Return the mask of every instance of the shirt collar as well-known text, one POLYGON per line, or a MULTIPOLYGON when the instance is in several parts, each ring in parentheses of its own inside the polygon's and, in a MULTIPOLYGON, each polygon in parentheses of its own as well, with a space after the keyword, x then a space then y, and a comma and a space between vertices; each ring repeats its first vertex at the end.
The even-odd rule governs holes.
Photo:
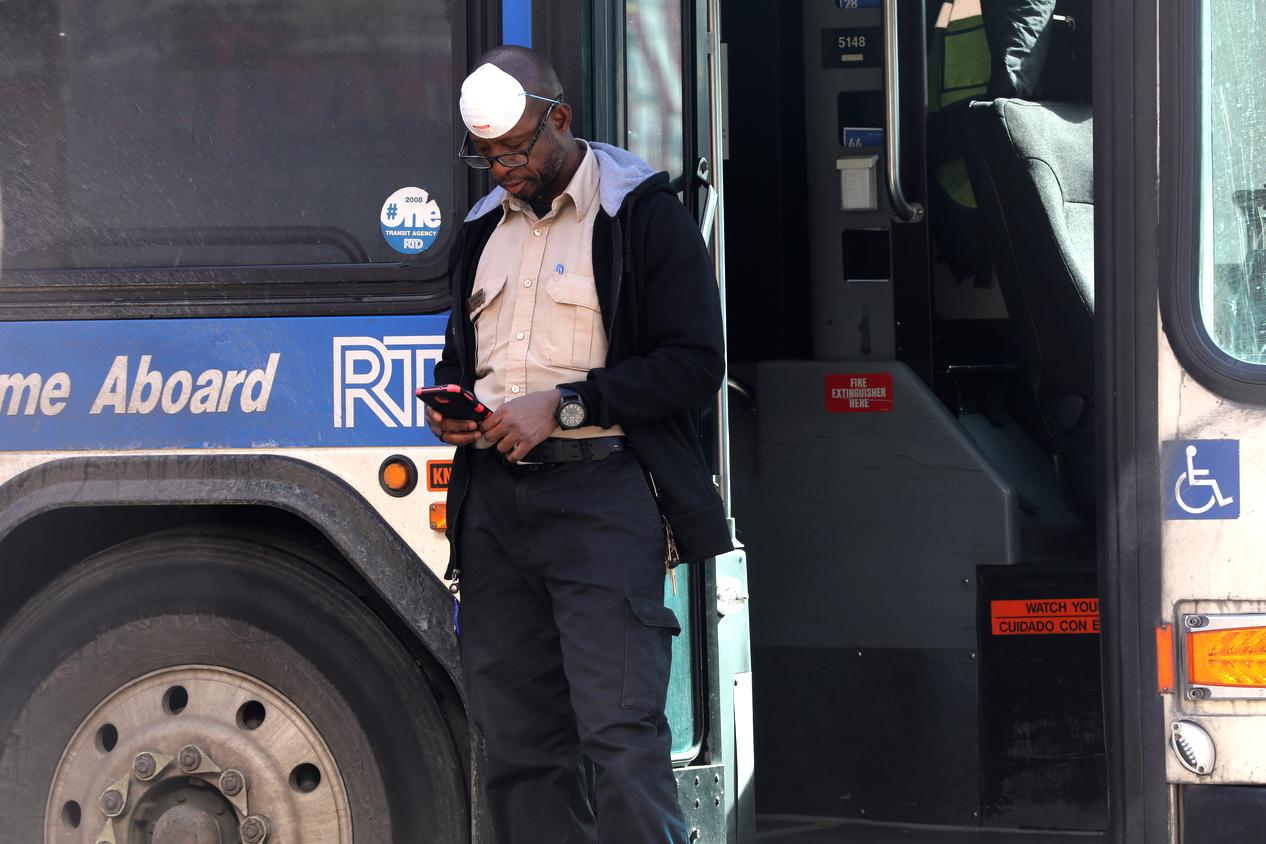
MULTIPOLYGON (((552 202, 552 211, 558 212, 569 197, 575 210, 577 220, 583 219, 594 202, 598 201, 600 173, 596 158, 591 148, 584 140, 576 139, 585 151, 581 162, 565 190, 552 202)), ((503 209, 535 214, 529 204, 507 193, 502 201, 503 209)))

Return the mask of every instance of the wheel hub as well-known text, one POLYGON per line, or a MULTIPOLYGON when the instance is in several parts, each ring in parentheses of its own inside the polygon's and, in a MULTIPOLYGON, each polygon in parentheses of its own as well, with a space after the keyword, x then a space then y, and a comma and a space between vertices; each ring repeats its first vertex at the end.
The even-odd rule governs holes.
POLYGON ((128 844, 151 841, 156 844, 264 844, 280 838, 314 844, 351 844, 350 810, 341 774, 322 736, 291 701, 260 680, 226 668, 188 665, 160 670, 128 683, 105 698, 72 735, 55 772, 45 813, 45 844, 128 844))
POLYGON ((225 844, 221 828, 214 818, 203 810, 184 805, 178 805, 165 812, 153 826, 153 844, 225 844))

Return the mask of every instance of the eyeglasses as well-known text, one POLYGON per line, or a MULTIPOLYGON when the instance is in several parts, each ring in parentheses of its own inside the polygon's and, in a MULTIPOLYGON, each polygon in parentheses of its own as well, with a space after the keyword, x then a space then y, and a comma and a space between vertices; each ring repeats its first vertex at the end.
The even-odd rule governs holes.
POLYGON ((524 96, 550 103, 527 147, 523 150, 487 157, 467 152, 470 136, 466 131, 457 157, 472 168, 478 170, 490 169, 494 161, 506 168, 522 167, 528 163, 530 154, 546 124, 553 108, 562 102, 561 95, 557 98, 549 98, 524 92, 524 96))

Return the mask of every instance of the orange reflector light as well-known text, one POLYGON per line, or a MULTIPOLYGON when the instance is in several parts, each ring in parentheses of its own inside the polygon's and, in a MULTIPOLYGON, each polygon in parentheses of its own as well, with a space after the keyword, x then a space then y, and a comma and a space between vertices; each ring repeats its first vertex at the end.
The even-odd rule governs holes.
POLYGON ((1199 686, 1266 687, 1266 627, 1240 627, 1187 632, 1186 642, 1188 683, 1199 686))
POLYGON ((389 488, 398 491, 406 487, 409 481, 409 474, 407 468, 399 463, 390 463, 383 467, 382 473, 383 483, 389 488))
POLYGON ((417 486, 418 475, 416 467, 410 459, 402 455, 393 455, 384 460, 379 469, 379 481, 382 489, 392 496, 400 497, 408 494, 417 486))
POLYGON ((446 503, 437 502, 430 505, 430 527, 434 530, 445 530, 447 526, 446 507, 446 503))
POLYGON ((1163 694, 1172 693, 1175 685, 1174 645, 1172 625, 1165 623, 1157 627, 1156 632, 1157 665, 1158 675, 1158 693, 1163 694))

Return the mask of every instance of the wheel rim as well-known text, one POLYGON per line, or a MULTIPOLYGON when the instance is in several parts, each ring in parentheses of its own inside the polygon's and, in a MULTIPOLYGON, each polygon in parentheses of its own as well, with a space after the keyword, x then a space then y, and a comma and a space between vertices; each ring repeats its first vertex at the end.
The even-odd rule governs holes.
POLYGON ((163 669, 133 680, 107 696, 80 725, 67 745, 54 774, 45 811, 44 842, 51 844, 193 841, 202 844, 276 844, 281 841, 311 844, 351 844, 350 812, 343 777, 319 732, 292 701, 255 677, 217 666, 189 665, 163 669))

